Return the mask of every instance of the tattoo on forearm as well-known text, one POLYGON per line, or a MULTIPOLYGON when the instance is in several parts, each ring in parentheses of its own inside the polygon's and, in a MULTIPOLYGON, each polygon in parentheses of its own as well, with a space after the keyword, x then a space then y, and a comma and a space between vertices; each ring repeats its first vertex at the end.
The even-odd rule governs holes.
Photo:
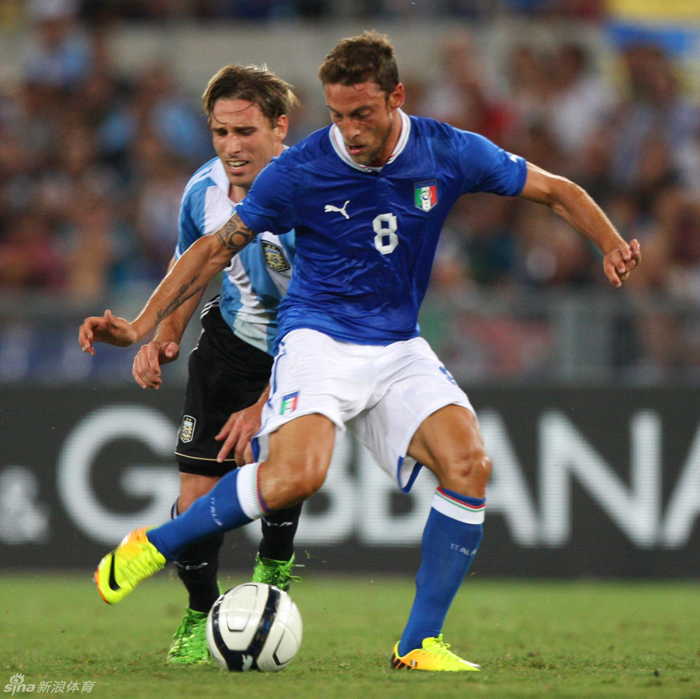
POLYGON ((223 246, 233 254, 237 253, 241 250, 255 237, 255 233, 243 223, 237 214, 233 214, 235 215, 216 233, 216 237, 223 246))
POLYGON ((182 285, 173 301, 164 308, 156 311, 156 325, 185 303, 189 299, 203 289, 205 285, 201 284, 195 285, 201 275, 197 274, 192 277, 190 281, 182 285))
MULTIPOLYGON (((216 233, 216 238, 226 252, 232 256, 239 252, 255 237, 256 233, 246 226, 235 213, 232 218, 216 233)), ((156 325, 185 303, 190 298, 204 289, 207 284, 200 281, 201 274, 198 273, 180 287, 176 295, 171 302, 161 309, 156 311, 156 325)), ((215 259, 220 260, 222 256, 217 253, 215 259)))

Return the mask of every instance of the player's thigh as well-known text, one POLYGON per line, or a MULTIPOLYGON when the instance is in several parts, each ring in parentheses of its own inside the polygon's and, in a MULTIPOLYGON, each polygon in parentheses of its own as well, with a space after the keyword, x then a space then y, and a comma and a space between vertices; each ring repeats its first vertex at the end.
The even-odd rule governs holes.
MULTIPOLYGON (((367 447, 377 463, 395 479, 399 487, 405 492, 409 491, 423 463, 410 452, 410 443, 426 419, 446 406, 455 405, 471 413, 472 409, 468 398, 423 338, 416 338, 407 342, 396 344, 388 348, 386 370, 379 379, 377 389, 382 396, 370 409, 357 416, 348 426, 359 441, 367 447)), ((432 460, 425 465, 432 466, 432 460)))
MULTIPOLYGON (((189 374, 176 450, 177 455, 191 461, 204 460, 215 461, 221 444, 214 439, 231 414, 244 409, 256 402, 268 384, 269 375, 262 379, 250 377, 243 381, 223 368, 195 355, 189 361, 189 374)), ((233 456, 228 460, 233 462, 233 456)))
POLYGON ((321 413, 340 425, 365 408, 374 387, 373 359, 379 348, 352 344, 339 341, 323 333, 310 329, 298 329, 287 334, 281 342, 274 363, 271 379, 271 394, 267 403, 270 409, 265 416, 276 430, 282 422, 302 414, 321 413))
POLYGON ((253 404, 268 384, 272 358, 267 354, 236 337, 221 316, 218 307, 213 307, 202 319, 203 330, 196 348, 191 352, 188 363, 189 374, 176 450, 176 455, 182 472, 220 477, 236 466, 232 453, 223 465, 217 462, 217 456, 222 444, 214 439, 230 415, 253 404))
POLYGON ((271 391, 263 409, 261 429, 253 440, 255 460, 267 461, 270 455, 270 435, 277 433, 285 425, 307 415, 321 415, 334 424, 339 431, 344 430, 345 423, 367 407, 375 384, 371 350, 376 348, 367 348, 337 341, 322 333, 308 329, 298 329, 286 335, 280 344, 273 368, 270 383, 271 391))
POLYGON ((269 435, 269 454, 267 460, 260 465, 259 478, 261 492, 266 503, 272 509, 287 507, 309 497, 319 489, 324 483, 332 457, 337 428, 334 422, 325 416, 317 413, 300 416, 283 424, 274 432, 269 435))
POLYGON ((490 475, 491 465, 485 450, 483 440, 476 416, 472 411, 462 406, 453 404, 445 406, 431 414, 423 421, 411 439, 408 450, 411 457, 434 472, 441 486, 463 494, 475 497, 484 497, 486 484, 490 475))

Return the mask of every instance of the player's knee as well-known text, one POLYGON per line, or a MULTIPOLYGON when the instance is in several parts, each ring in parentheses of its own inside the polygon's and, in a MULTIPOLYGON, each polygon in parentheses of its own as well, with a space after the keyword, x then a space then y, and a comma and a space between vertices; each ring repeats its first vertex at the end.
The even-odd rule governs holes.
POLYGON ((268 462, 269 469, 268 474, 276 472, 275 477, 270 480, 270 487, 263 487, 263 495, 268 505, 273 509, 285 508, 307 499, 317 492, 324 484, 328 465, 312 460, 295 463, 289 463, 285 465, 274 465, 268 462))
POLYGON ((471 471, 472 479, 475 483, 484 488, 486 487, 492 471, 492 463, 490 457, 482 450, 479 456, 472 463, 471 471))
POLYGON ((325 481, 327 471, 327 467, 319 463, 307 462, 294 468, 294 475, 292 478, 292 485, 296 488, 297 494, 296 501, 310 497, 318 491, 323 485, 325 481))
POLYGON ((208 493, 216 484, 220 477, 206 476, 181 472, 181 479, 180 492, 177 503, 178 514, 181 514, 187 510, 194 501, 208 493))
POLYGON ((446 487, 461 493, 475 497, 484 497, 486 488, 492 469, 492 462, 487 453, 482 448, 474 448, 463 453, 452 462, 447 470, 445 481, 446 487))

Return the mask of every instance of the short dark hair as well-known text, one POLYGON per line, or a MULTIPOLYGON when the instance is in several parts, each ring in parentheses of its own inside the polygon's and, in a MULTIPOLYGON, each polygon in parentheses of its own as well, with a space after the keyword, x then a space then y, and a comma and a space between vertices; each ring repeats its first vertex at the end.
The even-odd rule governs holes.
POLYGON ((326 57, 319 70, 319 76, 323 84, 338 84, 350 86, 369 81, 375 82, 386 95, 390 95, 399 83, 399 74, 393 47, 387 36, 373 30, 365 32, 359 36, 343 39, 326 57))
POLYGON ((216 101, 220 99, 238 99, 248 101, 258 105, 263 115, 271 122, 272 126, 276 126, 278 118, 282 115, 289 115, 292 106, 297 105, 298 101, 289 84, 269 71, 264 66, 260 67, 254 65, 244 66, 236 64, 230 64, 220 69, 210 80, 202 97, 205 114, 210 117, 216 101))

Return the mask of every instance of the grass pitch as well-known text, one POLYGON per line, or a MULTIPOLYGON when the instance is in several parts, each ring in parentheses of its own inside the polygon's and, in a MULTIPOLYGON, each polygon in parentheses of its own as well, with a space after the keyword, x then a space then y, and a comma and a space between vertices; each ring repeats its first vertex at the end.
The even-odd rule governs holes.
MULTIPOLYGON (((700 585, 688 583, 526 582, 469 579, 461 590, 446 623, 445 636, 459 654, 485 667, 482 673, 424 673, 390 670, 389 654, 405 622, 413 594, 413 581, 402 578, 325 578, 308 576, 291 590, 304 618, 304 641, 300 653, 289 667, 277 674, 222 672, 217 666, 173 667, 164 663, 170 636, 178 625, 185 602, 184 591, 173 574, 163 573, 148 581, 116 608, 101 602, 88 574, 58 575, 52 574, 0 575, 0 692, 6 691, 13 675, 22 674, 26 685, 35 684, 33 696, 42 693, 122 699, 195 697, 278 697, 286 699, 445 699, 470 697, 506 699, 554 697, 597 698, 700 697, 700 585)), ((243 577, 223 577, 226 588, 244 581, 243 577)))

